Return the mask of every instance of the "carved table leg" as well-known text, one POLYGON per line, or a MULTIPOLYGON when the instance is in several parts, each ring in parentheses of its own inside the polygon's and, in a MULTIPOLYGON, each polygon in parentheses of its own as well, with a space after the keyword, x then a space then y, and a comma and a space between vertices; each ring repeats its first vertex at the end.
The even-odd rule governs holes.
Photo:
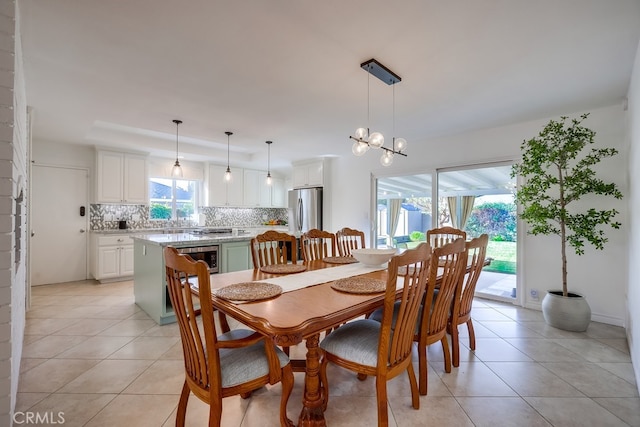
POLYGON ((306 340, 307 353, 306 358, 305 385, 303 400, 303 407, 299 419, 298 427, 315 427, 326 426, 322 407, 323 403, 321 387, 323 387, 320 381, 319 373, 320 351, 318 347, 319 341, 319 333, 306 340))

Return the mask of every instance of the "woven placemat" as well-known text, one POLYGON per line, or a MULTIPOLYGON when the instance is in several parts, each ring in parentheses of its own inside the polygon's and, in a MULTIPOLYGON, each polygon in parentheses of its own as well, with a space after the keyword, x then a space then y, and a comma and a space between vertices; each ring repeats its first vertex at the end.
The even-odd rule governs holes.
POLYGON ((356 263, 358 262, 355 258, 351 257, 342 257, 336 256, 338 257, 326 257, 321 260, 326 263, 337 264, 347 264, 356 263))
POLYGON ((216 289, 215 288, 212 292, 215 296, 226 300, 239 301, 254 301, 266 299, 274 297, 282 293, 282 289, 280 286, 272 284, 260 282, 243 282, 216 289))
POLYGON ((279 274, 286 274, 297 273, 305 271, 308 268, 304 265, 300 264, 272 264, 274 265, 269 265, 261 267, 260 266, 260 270, 266 273, 279 274))
POLYGON ((351 278, 346 278, 337 280, 332 283, 331 287, 336 290, 348 293, 361 294, 379 293, 386 291, 386 282, 383 280, 364 277, 353 277, 351 278))

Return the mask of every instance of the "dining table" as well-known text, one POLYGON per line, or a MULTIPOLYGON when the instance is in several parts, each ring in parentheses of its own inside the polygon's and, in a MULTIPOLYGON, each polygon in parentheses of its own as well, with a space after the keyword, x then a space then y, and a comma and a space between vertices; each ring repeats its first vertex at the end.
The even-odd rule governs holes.
MULTIPOLYGON (((298 421, 298 427, 317 427, 326 425, 324 414, 324 388, 328 386, 321 382, 319 374, 321 352, 319 345, 320 335, 351 320, 372 312, 383 305, 387 278, 386 264, 378 266, 369 266, 358 263, 348 257, 330 257, 323 259, 301 262, 297 264, 286 264, 211 275, 211 298, 214 309, 257 331, 270 338, 275 344, 286 348, 304 342, 307 350, 305 360, 291 360, 293 371, 304 372, 304 390, 302 398, 302 408, 298 421), (259 295, 255 298, 237 300, 232 297, 237 293, 225 291, 238 286, 244 290, 260 285, 273 288, 273 284, 282 285, 280 291, 273 295, 259 295)), ((404 271, 398 270, 398 296, 402 292, 404 271)), ((193 293, 198 294, 197 282, 191 288, 193 293)), ((489 266, 491 259, 487 258, 484 264, 489 266)))
MULTIPOLYGON (((321 352, 319 344, 321 334, 346 322, 364 315, 382 306, 384 298, 384 291, 371 292, 359 290, 355 293, 333 289, 332 284, 353 277, 366 281, 387 283, 387 270, 383 267, 369 267, 358 264, 346 265, 315 260, 298 264, 305 267, 304 271, 286 275, 275 273, 268 273, 256 268, 247 270, 211 275, 212 302, 215 309, 243 324, 271 338, 276 345, 288 347, 304 342, 306 347, 306 360, 291 360, 294 371, 304 372, 304 391, 302 399, 303 406, 298 421, 298 426, 325 426, 323 403, 324 389, 326 385, 321 383, 319 375, 321 352), (286 285, 282 292, 273 297, 251 301, 241 301, 222 297, 220 291, 238 284, 276 282, 284 275, 289 282, 296 281, 298 289, 288 290, 286 285), (319 284, 318 270, 335 269, 321 272, 330 279, 319 284), (343 279, 331 279, 338 276, 343 279)), ((198 290, 197 285, 192 287, 192 291, 197 294, 198 290)))

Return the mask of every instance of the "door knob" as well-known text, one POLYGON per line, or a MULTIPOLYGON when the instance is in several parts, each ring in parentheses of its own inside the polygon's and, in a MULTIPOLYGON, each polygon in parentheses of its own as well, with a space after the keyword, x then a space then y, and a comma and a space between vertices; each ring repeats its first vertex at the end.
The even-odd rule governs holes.
POLYGON ((85 233, 85 229, 80 229, 80 233, 85 233))

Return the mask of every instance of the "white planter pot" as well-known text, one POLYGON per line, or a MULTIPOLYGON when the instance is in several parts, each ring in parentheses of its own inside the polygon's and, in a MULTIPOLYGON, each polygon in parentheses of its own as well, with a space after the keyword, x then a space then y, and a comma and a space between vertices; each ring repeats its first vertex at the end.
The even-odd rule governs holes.
POLYGON ((579 294, 569 293, 569 297, 564 297, 561 291, 552 290, 547 292, 542 302, 542 310, 544 318, 547 324, 560 329, 570 331, 579 331, 581 332, 586 330, 591 320, 591 310, 585 298, 579 294))

